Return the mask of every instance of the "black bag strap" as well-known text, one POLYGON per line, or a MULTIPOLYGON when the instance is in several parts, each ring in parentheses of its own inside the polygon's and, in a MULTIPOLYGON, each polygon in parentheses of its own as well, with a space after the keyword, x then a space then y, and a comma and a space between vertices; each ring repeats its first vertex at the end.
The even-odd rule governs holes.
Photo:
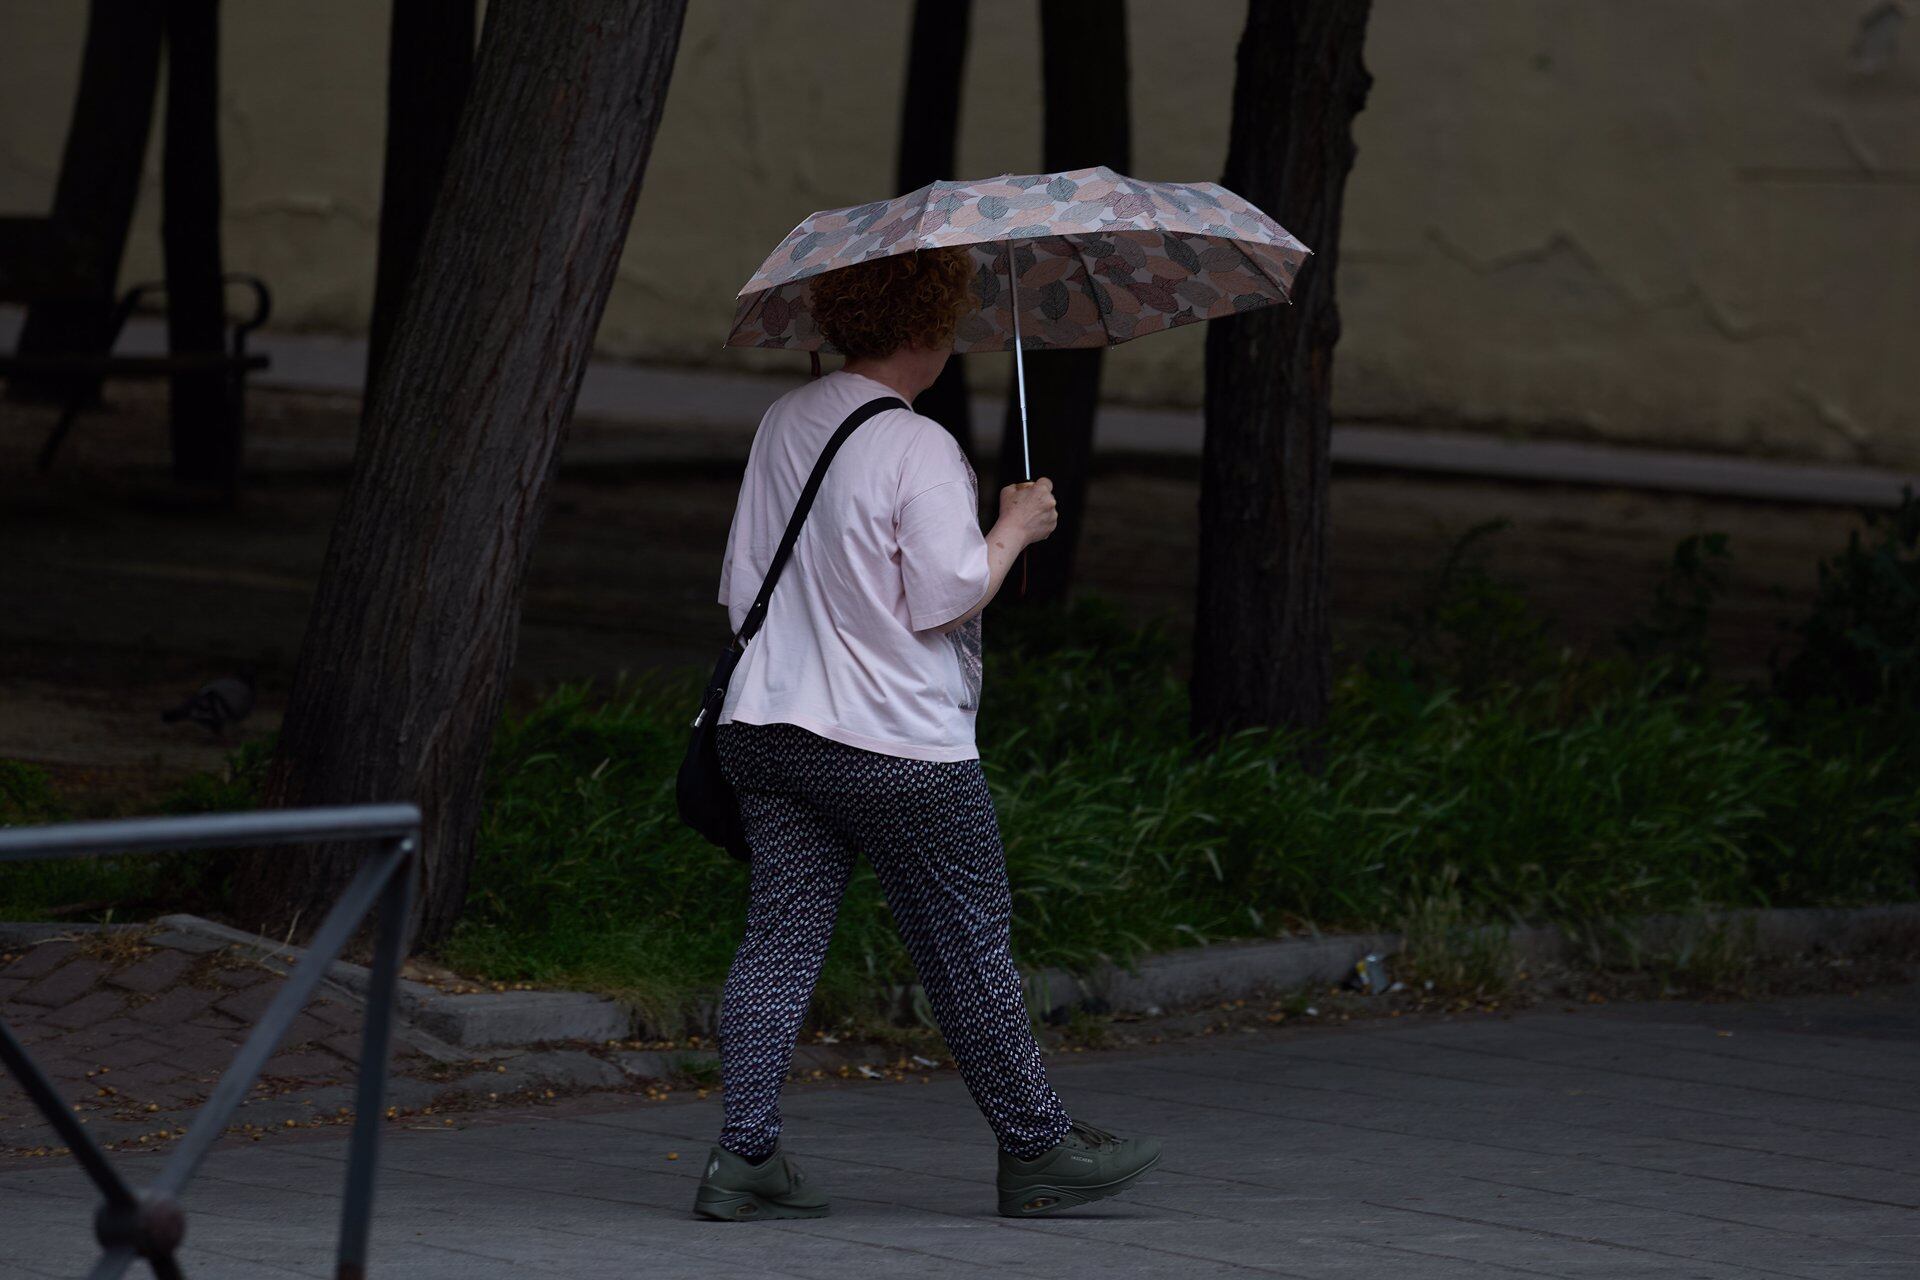
POLYGON ((794 509, 761 588, 733 640, 734 649, 744 648, 764 623, 772 592, 793 550, 807 515, 822 484, 829 465, 844 442, 855 430, 877 414, 893 409, 909 409, 907 403, 897 397, 878 397, 856 408, 841 424, 822 450, 794 509))

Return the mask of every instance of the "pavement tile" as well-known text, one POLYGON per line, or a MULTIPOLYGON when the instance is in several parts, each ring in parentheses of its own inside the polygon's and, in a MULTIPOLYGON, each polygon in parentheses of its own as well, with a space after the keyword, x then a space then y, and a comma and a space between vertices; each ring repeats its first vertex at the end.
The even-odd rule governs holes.
POLYGON ((108 1018, 96 1024, 94 1029, 115 1040, 149 1036, 154 1032, 153 1024, 132 1017, 130 1008, 125 1014, 108 1018))
MULTIPOLYGON (((115 1042, 118 1037, 103 1031, 95 1021, 73 1030, 38 1041, 35 1047, 37 1053, 46 1056, 59 1056, 73 1058, 84 1058, 115 1042)), ((60 1010, 49 1016, 44 1025, 56 1026, 55 1016, 66 1011, 60 1010)))
POLYGON ((323 1082, 353 1075, 353 1065, 330 1052, 301 1052, 281 1053, 270 1059, 262 1074, 323 1082))
POLYGON ((105 966, 90 958, 80 957, 71 960, 43 976, 15 996, 16 1003, 28 1003, 50 1008, 67 1005, 83 996, 103 979, 107 971, 105 966))
POLYGON ((51 972, 79 953, 76 943, 62 941, 41 943, 26 949, 22 955, 0 970, 0 974, 14 978, 39 978, 51 972))
POLYGON ((360 1008, 331 999, 319 998, 310 1003, 304 1012, 313 1018, 328 1025, 332 1030, 357 1032, 363 1023, 363 1014, 360 1008))
POLYGON ((95 1066, 105 1066, 117 1071, 158 1060, 167 1053, 166 1047, 153 1041, 134 1037, 125 1037, 118 1040, 93 1052, 89 1057, 95 1066))
POLYGON ((360 1059, 362 1044, 360 1035, 343 1033, 331 1036, 320 1042, 323 1047, 350 1065, 357 1065, 360 1059))
POLYGON ((143 1063, 132 1063, 126 1067, 116 1067, 101 1077, 93 1077, 101 1084, 109 1084, 122 1092, 155 1086, 180 1077, 180 1069, 157 1059, 149 1059, 143 1063))
POLYGON ((31 1044, 34 1029, 48 1010, 35 1006, 15 1003, 8 1005, 0 1006, 0 1018, 25 1040, 31 1044))
POLYGON ((213 1007, 220 1013, 248 1024, 257 1022, 279 992, 280 984, 278 980, 251 985, 220 998, 213 1007))
POLYGON ((96 990, 49 1013, 45 1018, 49 1024, 74 1029, 87 1028, 118 1014, 124 1005, 125 997, 116 991, 96 990))
POLYGON ((208 1033, 218 1036, 231 1035, 243 1032, 249 1024, 208 1008, 202 1015, 178 1024, 182 1034, 198 1035, 201 1039, 208 1033))
POLYGON ((223 1072, 230 1064, 238 1049, 239 1045, 220 1041, 203 1041, 171 1049, 154 1062, 180 1073, 190 1073, 203 1076, 223 1072))
POLYGON ((189 987, 176 987, 162 993, 133 1011, 132 1016, 142 1022, 163 1026, 185 1023, 210 1011, 218 993, 189 987))
POLYGON ((337 1033, 338 1028, 332 1023, 314 1016, 310 1011, 304 1011, 294 1017, 280 1043, 288 1049, 323 1041, 337 1033))
POLYGON ((214 982, 229 990, 242 990, 260 984, 275 976, 260 968, 244 967, 242 968, 219 968, 214 970, 211 976, 214 982))
POLYGON ((146 1025, 144 1033, 147 1038, 176 1050, 182 1050, 200 1045, 238 1043, 245 1030, 229 1020, 221 1019, 216 1024, 190 1023, 173 1023, 161 1025, 146 1025))
POLYGON ((131 991, 152 995, 176 984, 194 965, 197 958, 182 952, 168 950, 159 950, 113 973, 108 980, 111 984, 131 991))

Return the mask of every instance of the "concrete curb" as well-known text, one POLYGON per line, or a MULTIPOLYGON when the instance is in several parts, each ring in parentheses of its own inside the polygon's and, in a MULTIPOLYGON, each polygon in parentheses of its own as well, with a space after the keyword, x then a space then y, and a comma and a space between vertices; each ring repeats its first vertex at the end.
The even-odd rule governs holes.
POLYGON ((1658 916, 1637 918, 1610 928, 1598 928, 1587 938, 1570 937, 1563 927, 1517 927, 1509 933, 1516 954, 1534 962, 1549 963, 1590 958, 1596 947, 1607 955, 1672 953, 1720 937, 1763 958, 1774 959, 1817 952, 1843 954, 1920 938, 1920 903, 1852 908, 1773 908, 1714 912, 1699 916, 1658 916))
POLYGON ((144 929, 150 926, 133 924, 66 924, 35 922, 0 922, 0 948, 15 948, 32 946, 44 941, 81 935, 129 931, 144 929))
MULTIPOLYGON (((1132 968, 1107 964, 1081 976, 1056 967, 1032 972, 1025 977, 1027 1003, 1034 1014, 1056 1020, 1076 1008, 1151 1017, 1184 1007, 1337 983, 1353 973, 1356 962, 1368 954, 1393 955, 1402 945, 1396 933, 1309 936, 1268 941, 1228 942, 1147 957, 1132 968)), ((1820 951, 1847 954, 1920 937, 1920 903, 1873 907, 1752 909, 1693 916, 1648 917, 1594 928, 1574 937, 1561 927, 1517 926, 1507 932, 1515 957, 1532 964, 1563 963, 1596 955, 1660 955, 1719 938, 1767 959, 1820 951)), ((398 1010, 409 1043, 442 1062, 474 1058, 476 1051, 554 1042, 674 1038, 685 1029, 650 1027, 641 1011, 612 997, 554 990, 449 995, 419 982, 401 981, 398 1010)), ((234 946, 250 950, 265 963, 290 967, 304 951, 189 915, 170 915, 153 922, 160 930, 154 941, 192 951, 234 946)), ((83 926, 0 924, 0 945, 24 945, 90 930, 83 926)), ((371 976, 365 967, 338 960, 329 969, 328 984, 357 1003, 363 1002, 371 976)), ((925 1016, 925 995, 913 985, 893 988, 881 1002, 895 1017, 925 1016)), ((714 1031, 718 1001, 705 1000, 692 1020, 703 1034, 714 1031)))
MULTIPOLYGON (((636 1014, 617 1000, 589 993, 530 991, 464 994, 446 994, 424 984, 404 979, 398 985, 397 1012, 401 1021, 451 1048, 468 1049, 569 1040, 603 1041, 633 1037, 636 1014)), ((266 961, 292 966, 306 954, 302 948, 281 944, 190 915, 170 915, 154 922, 170 933, 248 949, 266 961)), ((328 969, 327 982, 363 1004, 372 978, 367 967, 337 960, 328 969)), ((169 941, 165 932, 156 941, 169 941)))
MULTIPOLYGON (((1058 1015, 1080 1006, 1150 1016, 1181 1007, 1337 983, 1353 975, 1356 963, 1368 954, 1390 957, 1403 948, 1398 933, 1311 936, 1267 942, 1222 943, 1149 957, 1131 971, 1109 965, 1083 977, 1058 968, 1036 972, 1027 979, 1028 1006, 1037 1013, 1058 1015)), ((1849 953, 1920 937, 1920 903, 1872 907, 1747 909, 1694 916, 1643 917, 1591 929, 1584 937, 1571 936, 1564 926, 1513 926, 1506 937, 1515 958, 1534 966, 1592 958, 1596 952, 1611 956, 1672 954, 1717 938, 1768 960, 1816 952, 1849 953)), ((911 1008, 919 988, 906 988, 901 1013, 911 1008)))
POLYGON ((1176 1008, 1244 997, 1259 991, 1294 989, 1335 983, 1352 973, 1355 963, 1370 953, 1384 954, 1398 949, 1398 937, 1386 934, 1312 936, 1263 942, 1228 942, 1147 957, 1131 970, 1108 964, 1083 976, 1056 967, 1035 972, 1027 978, 1028 1007, 1043 1015, 1082 1005, 1104 1006, 1107 1011, 1152 1016, 1176 1008))

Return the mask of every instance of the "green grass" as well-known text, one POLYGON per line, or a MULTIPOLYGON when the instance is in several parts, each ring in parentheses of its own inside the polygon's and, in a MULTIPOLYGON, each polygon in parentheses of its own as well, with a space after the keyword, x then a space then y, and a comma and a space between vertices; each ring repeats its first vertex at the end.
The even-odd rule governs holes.
MULTIPOLYGON (((1131 629, 1098 605, 1018 629, 991 628, 981 747, 1005 834, 1015 901, 1014 947, 1023 964, 1079 967, 1224 938, 1272 936, 1302 927, 1407 929, 1424 966, 1455 987, 1497 990, 1510 958, 1473 944, 1489 923, 1563 920, 1591 933, 1622 917, 1726 907, 1902 901, 1920 897, 1920 793, 1910 784, 1920 757, 1909 722, 1861 709, 1788 708, 1769 694, 1714 685, 1690 651, 1590 660, 1554 650, 1517 596, 1450 559, 1448 604, 1410 613, 1406 644, 1350 665, 1337 687, 1320 773, 1303 770, 1284 735, 1248 732, 1205 752, 1189 741, 1176 650, 1158 631, 1131 629)), ((606 691, 570 686, 501 725, 466 918, 441 958, 486 977, 619 991, 664 1016, 709 996, 724 976, 745 913, 744 869, 679 827, 671 791, 699 673, 685 672, 606 691)), ((869 1008, 875 982, 908 981, 911 972, 870 871, 863 865, 847 895, 820 990, 829 1017, 869 1008)), ((85 899, 165 896, 170 886, 217 897, 189 859, 137 867, 13 870, 0 877, 0 919, 85 899)), ((30 768, 0 772, 6 822, 60 816, 58 798, 30 768)), ((257 757, 176 796, 181 809, 244 804, 257 757)))
MULTIPOLYGON (((1399 661, 1359 664, 1338 685, 1324 773, 1304 772, 1284 736, 1246 733, 1207 753, 1190 745, 1171 649, 1156 633, 1128 631, 1098 609, 1081 611, 1067 632, 1087 647, 1055 647, 1060 637, 1032 635, 993 651, 981 721, 983 754, 1003 824, 1015 897, 1015 949, 1023 963, 1079 966, 1228 937, 1269 936, 1302 926, 1395 928, 1439 910, 1455 929, 1518 919, 1587 921, 1724 906, 1830 904, 1915 898, 1920 806, 1902 760, 1832 735, 1818 745, 1783 738, 1759 701, 1674 681, 1667 666, 1548 658, 1518 683, 1491 683, 1470 698, 1399 661)), ((468 915, 445 958, 495 976, 620 990, 663 1012, 719 984, 745 914, 742 869, 677 827, 670 793, 693 689, 692 675, 600 695, 576 686, 505 726, 496 752, 491 801, 468 915)), ((847 896, 821 989, 826 1008, 856 1008, 875 980, 905 980, 911 973, 870 872, 863 867, 847 896)))
MULTIPOLYGON (((170 911, 217 911, 220 891, 213 860, 190 852, 132 857, 42 860, 0 865, 0 921, 140 919, 170 911)), ((19 761, 0 759, 0 827, 126 816, 119 798, 97 795, 63 797, 45 770, 19 761)), ((266 747, 256 744, 233 754, 223 772, 191 775, 155 806, 142 806, 142 812, 189 813, 242 809, 256 804, 258 776, 266 761, 266 747)))

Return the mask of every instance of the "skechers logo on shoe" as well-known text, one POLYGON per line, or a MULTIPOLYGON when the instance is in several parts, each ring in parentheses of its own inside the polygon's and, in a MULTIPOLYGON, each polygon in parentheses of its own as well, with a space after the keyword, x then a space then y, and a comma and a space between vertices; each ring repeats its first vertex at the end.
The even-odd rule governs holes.
POLYGON ((1071 1158, 1077 1162, 1090 1164, 1094 1162, 1091 1157, 1080 1155, 1073 1155, 1071 1158))

